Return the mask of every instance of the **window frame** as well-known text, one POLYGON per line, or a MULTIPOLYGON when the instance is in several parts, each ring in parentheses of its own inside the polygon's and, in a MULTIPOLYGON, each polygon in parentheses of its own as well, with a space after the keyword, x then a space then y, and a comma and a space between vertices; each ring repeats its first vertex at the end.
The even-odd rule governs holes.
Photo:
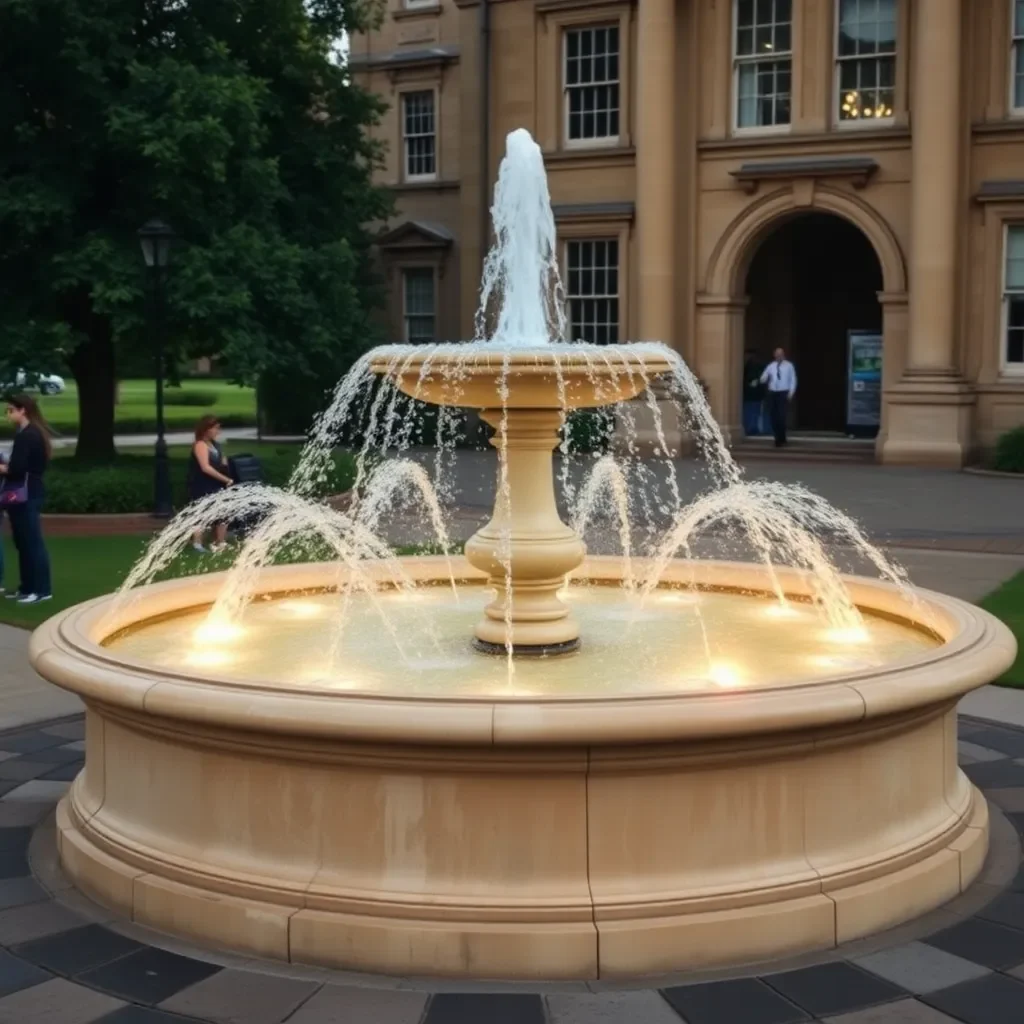
POLYGON ((1009 377, 1024 377, 1024 358, 1019 362, 1009 362, 1008 355, 1010 297, 1019 295, 1024 299, 1024 288, 1008 290, 1009 246, 1011 232, 1018 230, 1024 235, 1024 219, 1018 218, 1005 221, 1003 227, 1003 244, 1001 252, 1000 297, 1000 370, 1002 375, 1009 377))
POLYGON ((623 33, 619 19, 607 20, 597 20, 563 25, 561 31, 560 60, 559 77, 560 81, 562 122, 562 145, 568 150, 583 150, 613 148, 619 146, 623 137, 623 102, 624 98, 623 77, 623 33), (574 139, 570 136, 570 97, 572 89, 581 87, 568 85, 568 41, 571 34, 603 29, 615 29, 618 43, 616 54, 618 65, 618 77, 598 84, 603 85, 615 84, 617 91, 618 130, 616 134, 592 138, 574 139))
POLYGON ((399 266, 402 310, 402 336, 404 344, 437 344, 438 310, 438 267, 432 263, 404 263, 399 266), (432 311, 429 315, 433 322, 432 337, 430 341, 414 340, 410 338, 409 319, 425 319, 427 314, 408 312, 408 282, 410 272, 429 274, 431 283, 432 311))
POLYGON ((413 184, 438 181, 439 176, 440 157, 439 138, 439 100, 438 89, 434 86, 418 87, 411 85, 399 93, 399 118, 401 165, 401 182, 413 184), (407 134, 407 104, 409 97, 431 95, 432 113, 434 170, 430 173, 422 174, 410 174, 408 142, 409 138, 427 138, 426 134, 411 136, 407 134))
POLYGON ((1016 28, 1017 0, 1009 0, 1009 34, 1010 44, 1008 86, 1008 112, 1010 117, 1017 118, 1024 118, 1024 103, 1017 105, 1016 84, 1018 75, 1024 77, 1024 23, 1021 33, 1017 35, 1016 28))
POLYGON ((790 76, 790 112, 789 121, 783 124, 743 126, 739 125, 739 100, 740 70, 741 66, 756 66, 763 63, 778 63, 780 58, 779 53, 773 53, 771 57, 755 55, 739 56, 738 51, 739 21, 739 0, 732 0, 730 33, 731 57, 731 80, 730 125, 732 134, 739 137, 755 135, 765 135, 786 134, 792 131, 794 115, 794 32, 795 24, 792 2, 790 13, 790 48, 781 55, 781 59, 788 59, 790 76))
POLYGON ((834 0, 832 6, 833 24, 833 61, 831 115, 833 129, 844 131, 859 131, 890 127, 896 125, 899 106, 901 32, 902 10, 905 0, 894 0, 894 47, 892 51, 865 56, 840 56, 839 51, 842 0, 834 0), (844 63, 879 59, 888 56, 893 61, 892 113, 885 118, 845 119, 840 117, 842 103, 841 68, 844 63))
POLYGON ((401 0, 400 7, 403 10, 418 10, 435 8, 439 6, 439 0, 401 0))
POLYGON ((561 240, 561 248, 562 264, 565 269, 564 279, 566 324, 570 334, 569 341, 583 340, 572 337, 572 305, 574 301, 614 301, 616 310, 615 333, 615 341, 610 341, 605 344, 616 344, 621 343, 623 336, 625 302, 623 298, 623 274, 624 270, 623 241, 620 231, 612 230, 601 232, 573 233, 565 235, 561 240), (617 286, 614 294, 606 293, 600 296, 574 296, 571 292, 569 286, 572 270, 570 254, 574 245, 582 245, 589 243, 614 244, 616 257, 615 269, 617 286))

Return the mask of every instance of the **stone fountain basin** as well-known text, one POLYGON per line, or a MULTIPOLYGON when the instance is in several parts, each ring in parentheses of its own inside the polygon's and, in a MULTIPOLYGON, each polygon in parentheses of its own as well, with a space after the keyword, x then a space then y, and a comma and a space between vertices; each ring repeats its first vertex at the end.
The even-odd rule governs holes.
MULTIPOLYGON (((66 873, 89 895, 140 924, 245 954, 344 968, 402 974, 535 979, 619 979, 736 964, 833 946, 913 918, 953 898, 977 876, 987 851, 988 821, 985 801, 956 765, 956 704, 960 696, 1002 674, 1017 653, 1010 631, 979 608, 927 591, 913 607, 889 585, 850 578, 850 594, 861 607, 908 621, 924 618, 945 643, 912 660, 790 687, 671 696, 576 699, 418 698, 315 693, 158 670, 118 658, 100 643, 118 628, 211 602, 223 581, 209 576, 153 585, 114 617, 109 597, 74 608, 40 626, 31 641, 31 660, 43 677, 82 696, 87 708, 86 766, 58 808, 58 846, 66 873)), ((760 566, 676 562, 665 582, 760 592, 768 583, 760 566)), ((262 593, 309 591, 337 582, 336 565, 275 567, 261 578, 262 593)), ((617 558, 592 558, 580 570, 589 578, 615 581, 624 571, 617 558)), ((445 578, 444 559, 407 559, 408 572, 426 582, 445 578)), ((787 593, 807 594, 802 575, 782 572, 787 593)), ((466 580, 482 576, 460 560, 455 569, 466 580)))
POLYGON ((556 409, 600 407, 631 399, 647 389, 653 379, 674 369, 667 353, 660 351, 660 346, 636 345, 603 346, 551 345, 518 351, 483 345, 451 345, 426 348, 422 346, 388 346, 370 363, 374 373, 392 378, 402 392, 428 403, 487 409, 556 409))

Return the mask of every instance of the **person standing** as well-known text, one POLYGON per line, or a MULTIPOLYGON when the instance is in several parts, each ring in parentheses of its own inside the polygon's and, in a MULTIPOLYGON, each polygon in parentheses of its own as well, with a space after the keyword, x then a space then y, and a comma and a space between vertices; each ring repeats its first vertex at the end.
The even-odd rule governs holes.
POLYGON ((794 365, 786 359, 784 348, 775 348, 773 361, 766 367, 760 378, 760 382, 767 385, 769 411, 776 447, 784 447, 787 443, 786 430, 788 407, 797 387, 797 378, 794 365))
MULTIPOLYGON (((194 502, 231 486, 233 481, 229 474, 229 466, 218 440, 221 424, 215 415, 204 415, 196 425, 192 450, 189 461, 187 479, 189 502, 194 502)), ((226 549, 227 522, 219 522, 214 525, 214 541, 210 548, 213 553, 218 553, 226 549)), ((200 553, 205 553, 204 540, 204 531, 201 527, 193 534, 193 548, 200 553)))
POLYGON ((764 362, 751 349, 745 353, 743 388, 743 424, 745 435, 749 437, 762 435, 763 389, 761 378, 764 368, 764 362))
POLYGON ((14 544, 19 558, 20 582, 17 590, 4 596, 21 604, 34 604, 50 600, 52 596, 50 563, 42 532, 41 512, 45 496, 44 478, 52 453, 49 427, 33 398, 19 394, 8 399, 6 415, 17 430, 9 461, 0 465, 3 492, 9 497, 3 504, 8 513, 14 544))

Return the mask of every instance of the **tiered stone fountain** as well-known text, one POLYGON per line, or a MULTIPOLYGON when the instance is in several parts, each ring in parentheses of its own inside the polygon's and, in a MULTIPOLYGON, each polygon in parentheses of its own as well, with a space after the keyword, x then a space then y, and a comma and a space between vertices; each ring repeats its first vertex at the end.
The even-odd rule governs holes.
MULTIPOLYGON (((517 328, 527 344, 501 343, 374 353, 364 367, 423 401, 474 406, 495 429, 500 481, 493 519, 467 545, 465 558, 368 559, 262 568, 244 609, 227 626, 207 616, 230 580, 222 574, 151 584, 124 599, 102 598, 58 615, 32 637, 32 661, 44 677, 83 696, 87 709, 86 767, 57 811, 63 868, 84 892, 142 925, 253 955, 360 970, 474 978, 613 979, 740 963, 835 945, 907 920, 954 897, 976 877, 987 850, 987 805, 956 765, 956 703, 960 696, 1000 675, 1016 654, 1009 631, 986 613, 951 598, 860 578, 823 578, 804 567, 669 559, 643 595, 619 585, 635 568, 619 557, 590 557, 556 510, 551 461, 565 410, 627 400, 679 365, 668 350, 650 344, 602 350, 553 344, 524 321, 517 328), (322 663, 341 615, 350 616, 338 659, 322 663), (424 621, 430 656, 398 650, 424 621), (379 611, 395 635, 366 627, 379 611), (829 619, 831 601, 847 619, 829 619)), ((525 133, 512 137, 503 182, 531 193, 540 213, 533 219, 496 197, 500 249, 504 223, 539 228, 542 247, 554 236, 545 187, 518 180, 540 161, 525 133)), ((364 537, 354 522, 294 497, 280 506, 335 538, 364 537)), ((542 312, 552 281, 540 273, 532 301, 515 296, 521 279, 504 280, 504 301, 542 312)), ((736 485, 735 506, 757 504, 757 490, 736 485)), ((537 269, 521 252, 510 274, 537 269)), ((189 514, 168 535, 188 537, 189 514)), ((772 523, 762 516, 751 530, 760 538, 772 523)))

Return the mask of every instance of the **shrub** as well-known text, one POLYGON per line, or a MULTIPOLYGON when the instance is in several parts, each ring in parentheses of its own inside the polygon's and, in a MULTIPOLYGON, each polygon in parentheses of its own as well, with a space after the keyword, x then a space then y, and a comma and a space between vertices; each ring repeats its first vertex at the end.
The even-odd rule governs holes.
POLYGON ((1024 426, 1019 426, 1005 433, 998 439, 992 464, 994 469, 1005 472, 1024 473, 1024 426))
POLYGON ((183 407, 194 407, 207 408, 215 405, 218 400, 218 395, 215 391, 198 389, 167 388, 165 392, 165 404, 183 407))
POLYGON ((615 426, 615 416, 613 408, 600 408, 598 409, 580 409, 572 411, 568 416, 565 428, 568 432, 569 441, 568 446, 570 452, 582 454, 608 451, 615 426))

